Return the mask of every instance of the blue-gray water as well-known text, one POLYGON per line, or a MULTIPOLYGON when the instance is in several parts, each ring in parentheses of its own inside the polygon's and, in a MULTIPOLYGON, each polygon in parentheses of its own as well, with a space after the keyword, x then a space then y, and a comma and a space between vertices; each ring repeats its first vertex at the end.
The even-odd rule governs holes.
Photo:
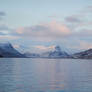
POLYGON ((4 59, 0 59, 0 92, 92 92, 92 60, 88 60, 70 59, 28 59, 8 59, 10 58, 6 59, 2 58, 4 59))

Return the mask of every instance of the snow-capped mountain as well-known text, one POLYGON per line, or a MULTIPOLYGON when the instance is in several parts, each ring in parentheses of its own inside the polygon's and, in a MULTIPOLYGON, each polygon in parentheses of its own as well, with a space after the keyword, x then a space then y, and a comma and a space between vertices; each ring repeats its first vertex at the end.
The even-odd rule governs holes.
POLYGON ((61 50, 60 46, 56 46, 53 51, 49 51, 49 52, 42 53, 41 57, 48 58, 64 58, 69 57, 68 53, 64 51, 61 50))
POLYGON ((81 52, 73 54, 72 57, 75 58, 88 59, 92 59, 92 49, 88 49, 88 50, 81 52))
POLYGON ((55 48, 47 52, 36 54, 38 53, 33 53, 27 52, 23 54, 27 57, 34 58, 66 58, 70 57, 66 52, 61 50, 60 46, 55 46, 55 48))
POLYGON ((92 49, 88 49, 88 50, 73 54, 74 55, 70 55, 66 52, 62 50, 61 50, 60 46, 55 46, 53 50, 50 50, 47 52, 37 54, 39 53, 31 53, 29 52, 22 54, 15 49, 10 43, 0 43, 0 58, 3 57, 21 57, 22 58, 23 57, 28 58, 26 57, 31 58, 68 58, 81 59, 79 58, 84 59, 92 59, 92 49))
POLYGON ((15 49, 13 47, 10 43, 0 43, 0 56, 3 57, 22 57, 24 56, 15 49))

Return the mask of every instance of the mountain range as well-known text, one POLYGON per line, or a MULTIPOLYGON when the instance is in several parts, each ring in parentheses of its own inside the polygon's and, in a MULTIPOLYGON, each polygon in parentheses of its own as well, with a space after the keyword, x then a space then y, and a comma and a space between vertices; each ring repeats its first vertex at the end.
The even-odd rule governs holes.
POLYGON ((55 46, 54 50, 51 50, 47 52, 36 54, 38 53, 35 53, 27 52, 23 54, 16 50, 11 44, 12 43, 0 43, 0 58, 66 58, 81 59, 92 59, 92 49, 90 49, 77 53, 73 54, 69 54, 65 51, 61 50, 60 46, 55 46))

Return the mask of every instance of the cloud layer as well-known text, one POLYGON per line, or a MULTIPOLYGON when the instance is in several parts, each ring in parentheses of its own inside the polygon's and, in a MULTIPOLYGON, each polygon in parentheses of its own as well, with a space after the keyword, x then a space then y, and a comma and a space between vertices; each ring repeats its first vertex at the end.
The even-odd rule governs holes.
POLYGON ((42 24, 41 24, 29 27, 20 28, 16 30, 16 33, 21 36, 26 37, 32 38, 33 40, 33 38, 41 40, 50 40, 54 39, 52 40, 63 37, 68 36, 71 32, 68 27, 64 24, 60 23, 61 22, 52 21, 52 22, 45 24, 46 23, 42 24))

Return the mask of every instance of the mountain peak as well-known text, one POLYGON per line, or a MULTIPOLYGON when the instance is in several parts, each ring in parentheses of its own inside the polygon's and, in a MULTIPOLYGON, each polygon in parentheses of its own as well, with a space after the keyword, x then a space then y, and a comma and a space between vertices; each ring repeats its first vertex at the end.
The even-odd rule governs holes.
POLYGON ((56 51, 61 51, 60 45, 59 47, 58 44, 55 48, 56 51))
POLYGON ((64 58, 69 57, 68 53, 64 51, 61 50, 60 46, 56 45, 58 46, 55 46, 54 50, 47 52, 42 54, 43 57, 52 58, 64 58))

